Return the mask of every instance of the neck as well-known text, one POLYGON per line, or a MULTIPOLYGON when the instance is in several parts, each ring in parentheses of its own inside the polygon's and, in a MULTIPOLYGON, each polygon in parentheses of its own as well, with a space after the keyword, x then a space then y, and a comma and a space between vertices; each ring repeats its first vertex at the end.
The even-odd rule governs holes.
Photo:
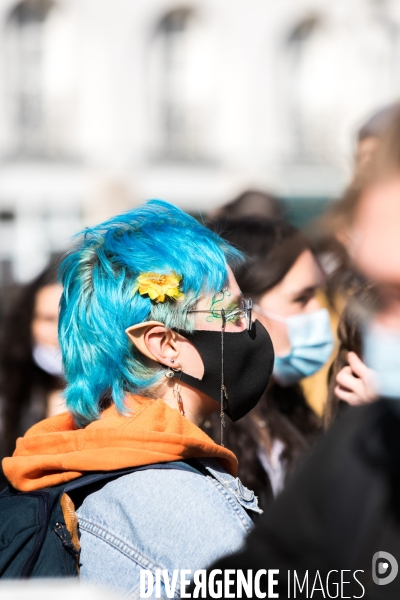
MULTIPOLYGON (((201 427, 205 421, 212 413, 220 410, 220 405, 214 400, 181 381, 179 385, 185 416, 187 419, 199 427, 201 427)), ((172 387, 177 384, 174 378, 172 382, 168 382, 160 392, 159 397, 171 408, 179 411, 179 407, 172 387)))

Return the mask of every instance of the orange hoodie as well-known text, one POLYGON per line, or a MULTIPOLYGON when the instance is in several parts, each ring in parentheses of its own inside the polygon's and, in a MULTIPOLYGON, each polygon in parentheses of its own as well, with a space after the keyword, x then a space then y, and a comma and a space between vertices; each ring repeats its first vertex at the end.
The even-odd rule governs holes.
POLYGON ((219 459, 225 469, 235 477, 237 469, 237 461, 235 455, 229 450, 218 445, 195 425, 165 404, 162 400, 152 400, 144 397, 128 396, 126 405, 133 411, 127 416, 119 414, 114 405, 104 411, 99 419, 82 429, 77 428, 70 413, 65 413, 46 419, 35 425, 22 437, 18 439, 16 449, 12 457, 5 458, 2 463, 4 473, 12 485, 20 491, 30 491, 56 485, 77 478, 87 471, 107 471, 162 462, 168 462, 191 458, 214 457, 219 459))

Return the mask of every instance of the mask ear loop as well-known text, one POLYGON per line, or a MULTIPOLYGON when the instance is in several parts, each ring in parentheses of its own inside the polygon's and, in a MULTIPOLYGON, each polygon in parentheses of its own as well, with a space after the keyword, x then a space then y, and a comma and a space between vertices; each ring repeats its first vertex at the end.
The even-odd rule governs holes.
POLYGON ((263 315, 275 321, 285 324, 287 324, 287 318, 270 311, 262 309, 259 305, 254 305, 255 310, 262 314, 263 315))
POLYGON ((225 309, 222 309, 221 312, 222 321, 221 334, 221 410, 220 414, 221 424, 221 441, 220 445, 224 448, 224 439, 225 417, 225 398, 227 401, 228 397, 226 388, 224 382, 224 334, 226 323, 225 309))

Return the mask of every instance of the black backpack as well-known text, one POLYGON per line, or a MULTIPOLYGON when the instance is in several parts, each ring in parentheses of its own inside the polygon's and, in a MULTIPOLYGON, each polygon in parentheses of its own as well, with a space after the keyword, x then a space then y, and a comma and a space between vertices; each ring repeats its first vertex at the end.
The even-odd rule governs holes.
MULTIPOLYGON (((169 469, 192 470, 206 474, 205 468, 196 460, 154 464, 109 472, 90 473, 68 483, 31 492, 20 492, 9 486, 0 493, 0 578, 61 577, 77 577, 79 573, 79 541, 77 529, 74 535, 66 520, 66 493, 68 501, 71 496, 76 509, 81 505, 86 496, 99 490, 107 483, 121 476, 137 471, 149 469, 169 469)), ((71 518, 76 519, 74 511, 70 509, 71 518)))

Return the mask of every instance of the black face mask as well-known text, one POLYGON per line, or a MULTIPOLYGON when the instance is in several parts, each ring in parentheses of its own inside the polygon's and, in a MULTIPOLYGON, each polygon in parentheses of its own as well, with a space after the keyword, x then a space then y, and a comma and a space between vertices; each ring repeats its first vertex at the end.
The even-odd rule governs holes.
POLYGON ((249 412, 257 403, 266 389, 273 369, 274 359, 274 351, 269 334, 259 321, 255 321, 250 331, 246 330, 236 333, 221 331, 197 330, 192 333, 176 330, 193 344, 199 353, 204 363, 204 374, 201 380, 182 372, 180 376, 181 381, 202 392, 220 403, 222 398, 224 411, 233 421, 237 421, 249 412))

